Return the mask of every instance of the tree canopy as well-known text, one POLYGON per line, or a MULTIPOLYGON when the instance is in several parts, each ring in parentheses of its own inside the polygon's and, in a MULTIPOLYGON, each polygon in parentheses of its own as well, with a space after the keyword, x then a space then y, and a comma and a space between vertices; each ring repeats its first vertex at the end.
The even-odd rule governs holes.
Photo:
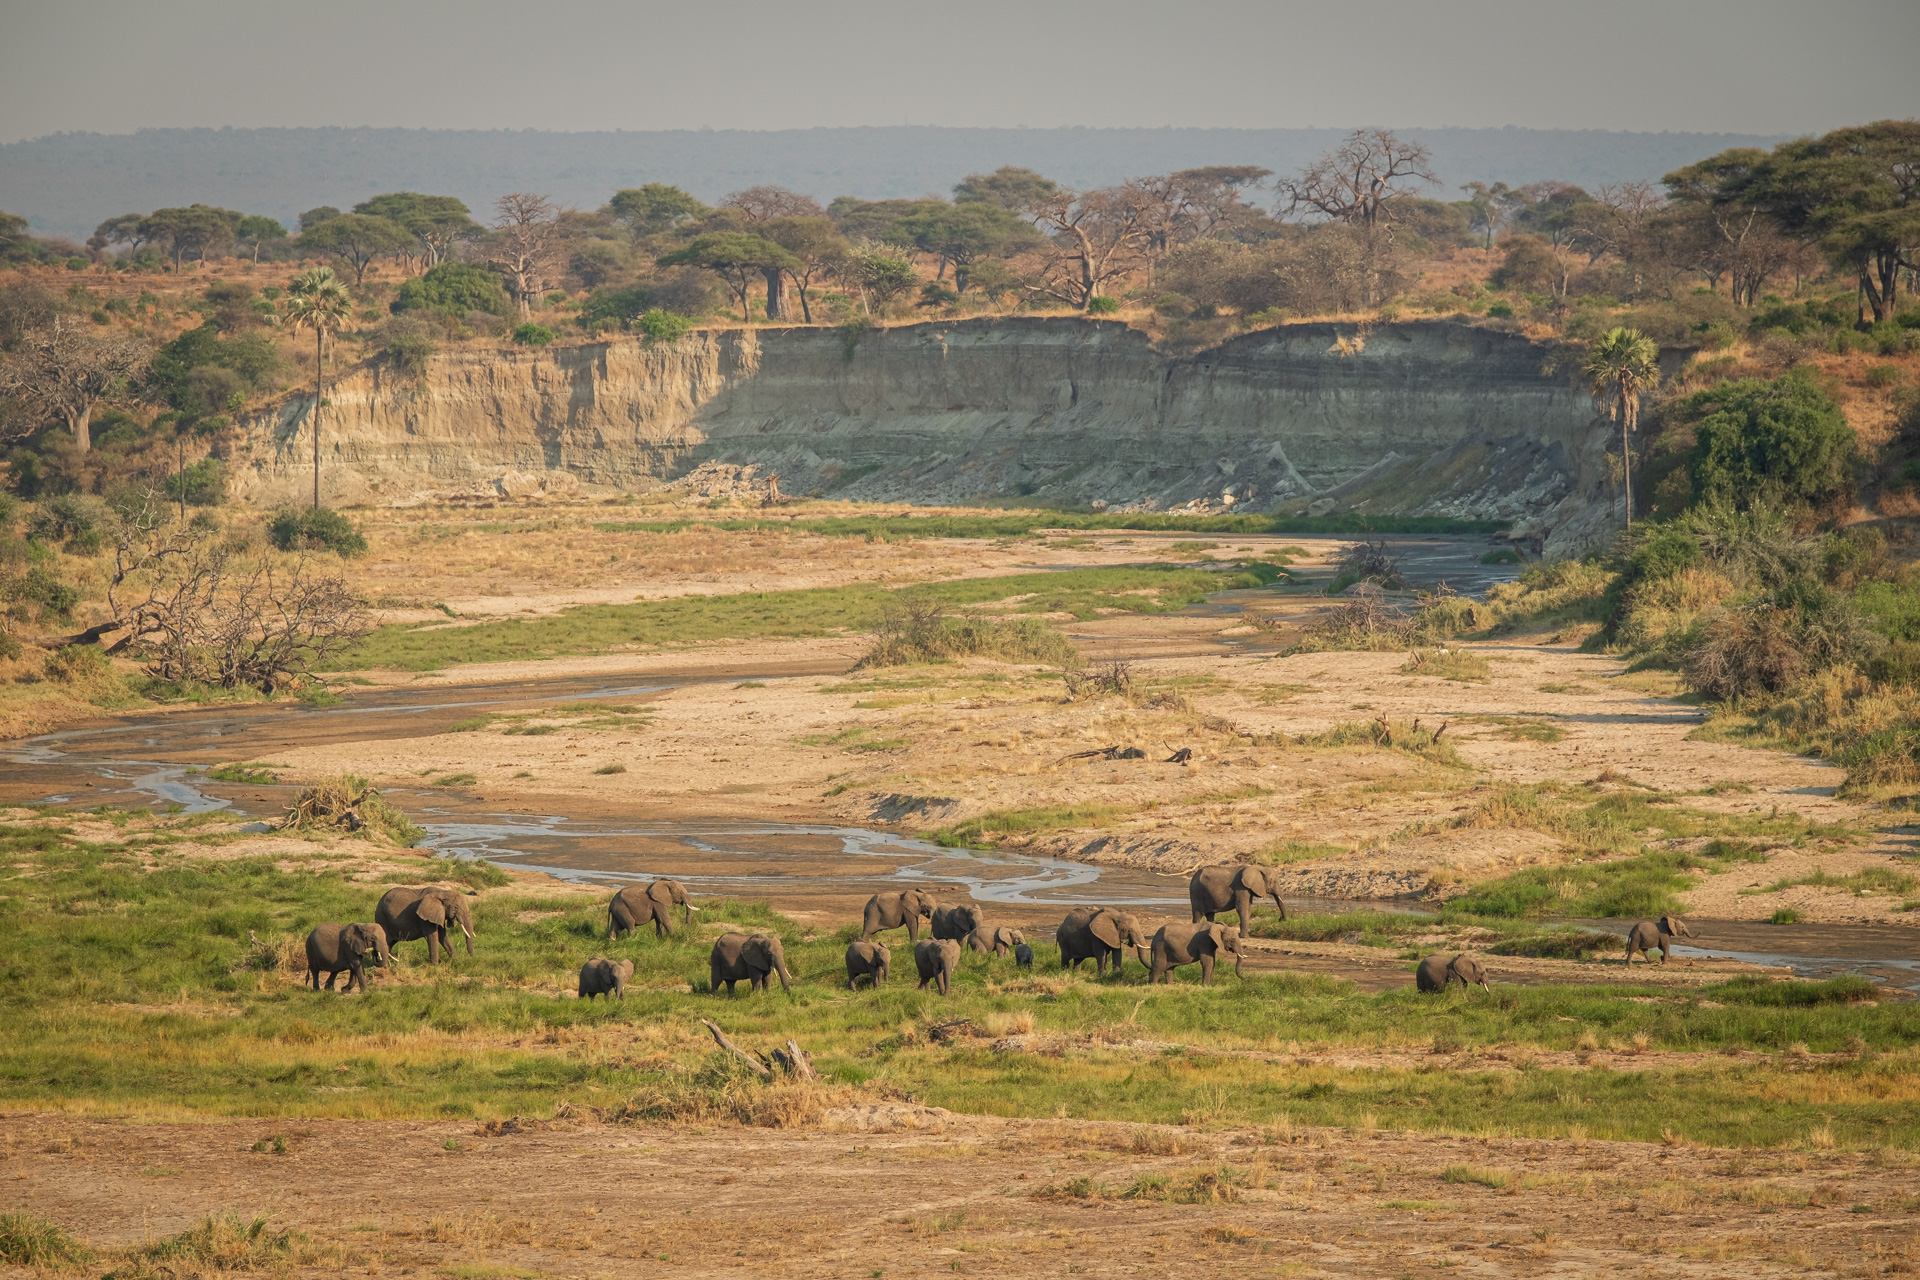
POLYGON ((1742 510, 1803 504, 1819 508, 1852 491, 1851 461, 1855 438, 1838 406, 1807 373, 1795 370, 1774 380, 1743 379, 1691 394, 1669 411, 1678 422, 1693 421, 1696 443, 1688 466, 1695 500, 1742 510))
POLYGON ((764 236, 747 232, 720 232, 700 235, 683 248, 660 257, 657 261, 662 266, 689 265, 711 270, 719 276, 742 307, 743 320, 748 318, 748 294, 753 278, 772 270, 791 270, 799 265, 799 259, 764 236))
POLYGON ((513 306, 498 275, 483 268, 456 261, 445 261, 428 269, 423 275, 403 282, 390 308, 391 312, 433 311, 456 317, 478 312, 505 317, 513 306))
POLYGON ((405 229, 388 218, 350 212, 303 229, 299 242, 304 251, 334 255, 346 261, 354 271, 356 284, 363 283, 368 266, 378 255, 394 252, 409 244, 412 239, 405 229))

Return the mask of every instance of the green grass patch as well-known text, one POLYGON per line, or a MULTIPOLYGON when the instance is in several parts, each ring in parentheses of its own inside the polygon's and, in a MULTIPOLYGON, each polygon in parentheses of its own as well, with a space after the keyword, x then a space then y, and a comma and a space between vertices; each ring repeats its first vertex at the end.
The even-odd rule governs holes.
POLYGON ((51 1270, 82 1266, 92 1261, 93 1251, 57 1224, 27 1213, 9 1212, 0 1215, 0 1263, 14 1267, 30 1267, 51 1270))
MULTIPOLYGON (((627 648, 770 637, 806 637, 875 629, 899 606, 896 594, 876 585, 858 584, 841 587, 679 598, 622 605, 579 606, 546 617, 505 619, 456 629, 416 623, 382 626, 336 661, 333 669, 392 668, 427 671, 463 662, 487 662, 598 653, 627 648)), ((1108 610, 1153 613, 1180 610, 1222 590, 1272 584, 1281 572, 1272 566, 1258 563, 1215 571, 1152 564, 955 580, 915 586, 911 592, 954 608, 1004 604, 1013 612, 1065 612, 1084 620, 1108 610)))
POLYGON ((230 763, 221 765, 208 771, 206 777, 211 781, 248 784, 268 784, 277 782, 279 777, 270 770, 275 766, 252 764, 230 763))
POLYGON ((951 847, 992 848, 1010 835, 1028 836, 1063 829, 1106 827, 1150 810, 1154 806, 1072 805, 1004 810, 980 815, 956 824, 923 833, 923 838, 951 847))
MULTIPOLYGON (((704 898, 692 930, 606 942, 605 902, 507 884, 474 897, 477 954, 429 968, 422 943, 400 944, 393 968, 373 971, 367 995, 307 992, 282 965, 315 922, 368 919, 384 884, 354 881, 338 847, 316 842, 312 856, 201 858, 191 845, 224 827, 112 813, 113 840, 78 841, 56 816, 0 832, 0 911, 10 944, 0 956, 0 1002, 10 1034, 0 1041, 0 1105, 262 1117, 452 1118, 550 1115, 557 1099, 645 1115, 691 1090, 735 1099, 742 1114, 766 1088, 730 1075, 697 1020, 712 1017, 739 1043, 759 1050, 798 1039, 831 1087, 866 1086, 957 1110, 992 1115, 1223 1125, 1292 1123, 1558 1137, 1577 1124, 1597 1140, 1656 1141, 1667 1127, 1716 1146, 1792 1147, 1826 1124, 1841 1148, 1920 1145, 1915 1019, 1864 980, 1728 982, 1685 991, 1639 986, 1513 986, 1433 998, 1405 988, 1373 995, 1323 976, 1276 972, 1200 987, 1191 969, 1152 989, 1133 960, 1119 978, 1065 977, 1045 944, 1032 977, 988 957, 968 956, 949 999, 919 990, 900 973, 878 992, 845 992, 843 950, 858 924, 814 933, 754 902, 704 898), (1447 1046, 1457 1056, 1493 1046, 1572 1050, 1585 1038, 1662 1050, 1752 1049, 1773 1052, 1666 1065, 1649 1059, 1570 1070, 1311 1066, 1269 1056, 1275 1035, 1323 1047, 1447 1046), (768 929, 783 939, 795 989, 729 998, 705 990, 708 946, 724 928, 768 929), (584 959, 606 953, 636 964, 624 1004, 562 1000, 584 959), (1018 1016, 1067 1045, 1058 1055, 993 1053, 994 1027, 1018 1016), (649 1027, 648 1055, 579 1054, 579 1034, 649 1027), (970 1018, 985 1034, 932 1045, 923 1028, 950 1018, 970 1018), (1807 1065, 1783 1057, 1795 1043, 1831 1055, 1852 1043, 1867 1050, 1807 1065), (1129 1038, 1185 1046, 1179 1053, 1144 1053, 1117 1046, 1129 1038)), ((264 1246, 248 1223, 196 1227, 168 1245, 181 1259, 211 1250, 272 1271, 288 1260, 269 1228, 264 1246)), ((1215 1169, 1177 1173, 1137 1194, 1203 1202, 1235 1185, 1215 1169)), ((1377 931, 1488 928, 1526 936, 1522 921, 1478 925, 1381 913, 1377 931)), ((430 862, 421 880, 453 867, 430 862)))
POLYGON ((1485 681, 1491 678, 1491 667, 1488 660, 1478 655, 1459 650, 1415 649, 1399 669, 1401 673, 1462 682, 1485 681))
POLYGON ((1784 878, 1753 892, 1772 893, 1799 886, 1809 886, 1838 889, 1858 893, 1862 892, 1905 893, 1915 888, 1917 880, 1913 876, 1886 866, 1871 866, 1846 875, 1833 875, 1820 868, 1807 875, 1793 878, 1784 878))

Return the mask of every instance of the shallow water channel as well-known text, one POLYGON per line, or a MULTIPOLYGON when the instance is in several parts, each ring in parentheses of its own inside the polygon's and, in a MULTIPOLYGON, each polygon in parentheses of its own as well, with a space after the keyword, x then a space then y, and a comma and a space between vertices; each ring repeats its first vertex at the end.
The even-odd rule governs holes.
MULTIPOLYGON (((1186 915, 1184 878, 1009 852, 951 849, 893 832, 854 827, 697 818, 663 820, 604 806, 595 812, 514 813, 480 798, 448 791, 392 789, 386 794, 428 832, 424 845, 444 855, 537 869, 564 879, 618 884, 665 874, 683 880, 696 895, 763 898, 857 918, 858 902, 876 890, 923 886, 949 896, 966 893, 1031 929, 1072 903, 1127 904, 1153 915, 1186 915)), ((237 759, 269 761, 293 745, 416 737, 441 731, 476 708, 644 695, 698 680, 738 681, 767 673, 707 671, 620 684, 584 679, 368 691, 334 707, 267 705, 185 710, 141 720, 94 724, 0 746, 0 799, 74 804, 151 805, 189 814, 220 810, 277 818, 293 789, 271 785, 213 783, 189 769, 237 759)), ((1920 993, 1920 931, 1888 926, 1769 925, 1696 920, 1696 943, 1674 948, 1676 956, 1714 956, 1788 968, 1807 977, 1857 972, 1889 987, 1920 993)), ((1419 911, 1421 904, 1290 898, 1296 910, 1331 913, 1357 909, 1419 911)), ((1595 920, 1588 927, 1623 934, 1631 921, 1595 920)))

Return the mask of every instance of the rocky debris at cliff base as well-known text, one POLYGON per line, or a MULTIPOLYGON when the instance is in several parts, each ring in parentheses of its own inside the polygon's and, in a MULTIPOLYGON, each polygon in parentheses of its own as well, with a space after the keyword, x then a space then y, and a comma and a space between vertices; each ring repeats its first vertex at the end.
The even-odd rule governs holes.
POLYGON ((430 505, 443 505, 562 502, 619 495, 626 491, 610 486, 583 483, 575 473, 563 471, 507 471, 490 479, 475 481, 464 485, 417 490, 380 505, 401 509, 430 505))

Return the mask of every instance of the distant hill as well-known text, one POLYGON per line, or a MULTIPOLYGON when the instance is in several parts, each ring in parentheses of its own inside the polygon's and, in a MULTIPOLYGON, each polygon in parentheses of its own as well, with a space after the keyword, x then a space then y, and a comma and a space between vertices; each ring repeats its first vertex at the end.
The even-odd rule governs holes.
MULTIPOLYGON (((598 207, 616 189, 656 181, 677 184, 708 201, 759 182, 783 185, 826 200, 841 194, 873 199, 946 193, 961 176, 1009 164, 1032 167, 1066 184, 1097 187, 1128 177, 1212 164, 1256 164, 1281 172, 1296 170, 1340 141, 1345 129, 992 129, 891 126, 770 131, 539 132, 360 128, 262 129, 151 129, 127 135, 69 133, 0 146, 0 209, 26 216, 36 234, 83 237, 109 215, 201 201, 293 222, 301 211, 325 203, 345 208, 379 191, 414 190, 459 196, 479 215, 505 191, 538 191, 580 208, 598 207)), ((1401 129, 1430 147, 1446 198, 1463 182, 1563 180, 1590 186, 1627 180, 1656 180, 1667 171, 1732 146, 1770 146, 1780 138, 1726 134, 1507 129, 1401 129)))

